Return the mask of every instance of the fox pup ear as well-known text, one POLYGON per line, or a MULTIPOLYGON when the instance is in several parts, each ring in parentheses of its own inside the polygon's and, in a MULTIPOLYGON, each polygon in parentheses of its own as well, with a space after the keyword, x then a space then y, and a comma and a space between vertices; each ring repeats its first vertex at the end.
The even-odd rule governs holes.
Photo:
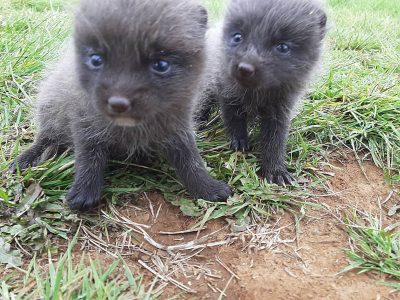
POLYGON ((327 22, 327 16, 325 12, 321 10, 320 9, 319 17, 319 21, 320 19, 319 23, 321 27, 324 31, 325 32, 326 32, 327 22))
POLYGON ((198 14, 199 22, 202 28, 207 29, 208 27, 208 13, 206 9, 203 6, 199 5, 198 8, 198 14))
POLYGON ((313 8, 309 13, 311 19, 312 17, 313 22, 320 27, 321 38, 322 40, 325 36, 327 31, 327 16, 323 9, 321 8, 313 8))
POLYGON ((318 9, 315 13, 318 19, 318 24, 320 25, 321 31, 321 38, 324 38, 326 34, 327 30, 327 16, 325 12, 321 9, 318 9))

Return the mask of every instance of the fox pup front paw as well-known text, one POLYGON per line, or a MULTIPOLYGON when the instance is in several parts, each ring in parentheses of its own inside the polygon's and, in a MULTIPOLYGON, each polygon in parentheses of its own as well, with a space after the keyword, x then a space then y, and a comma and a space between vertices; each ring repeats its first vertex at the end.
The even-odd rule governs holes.
POLYGON ((226 183, 211 178, 205 182, 200 186, 195 188, 194 190, 190 191, 192 195, 196 198, 202 199, 213 202, 222 202, 227 200, 233 194, 231 189, 226 183))
POLYGON ((283 186, 292 185, 295 181, 295 180, 292 174, 287 170, 285 166, 276 169, 264 168, 262 175, 269 183, 272 183, 277 184, 283 186))

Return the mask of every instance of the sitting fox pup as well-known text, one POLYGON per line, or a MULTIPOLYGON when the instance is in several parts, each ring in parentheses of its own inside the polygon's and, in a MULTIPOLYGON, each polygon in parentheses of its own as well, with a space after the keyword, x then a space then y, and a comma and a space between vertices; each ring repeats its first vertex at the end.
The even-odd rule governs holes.
POLYGON ((287 141, 292 115, 296 105, 303 94, 313 69, 318 63, 325 34, 327 17, 321 7, 311 0, 232 0, 222 26, 210 29, 207 40, 208 54, 205 81, 199 107, 195 115, 196 122, 200 124, 208 119, 211 104, 216 101, 221 108, 225 127, 231 141, 231 149, 243 151, 249 149, 247 126, 249 121, 253 121, 259 115, 263 149, 262 174, 269 182, 283 185, 292 183, 293 177, 287 170, 285 159, 287 141))
POLYGON ((205 33, 207 26, 207 12, 196 3, 186 0, 101 0, 82 0, 75 21, 74 45, 68 49, 54 70, 42 84, 38 98, 39 131, 34 144, 17 158, 16 162, 11 168, 25 168, 36 163, 44 151, 51 148, 61 151, 71 147, 75 155, 75 178, 66 198, 71 209, 85 210, 96 205, 101 198, 106 162, 111 158, 128 158, 137 154, 158 151, 164 152, 169 162, 176 170, 178 177, 194 197, 212 201, 226 200, 232 193, 226 184, 211 178, 206 170, 195 143, 192 127, 192 101, 197 93, 205 59, 205 33))

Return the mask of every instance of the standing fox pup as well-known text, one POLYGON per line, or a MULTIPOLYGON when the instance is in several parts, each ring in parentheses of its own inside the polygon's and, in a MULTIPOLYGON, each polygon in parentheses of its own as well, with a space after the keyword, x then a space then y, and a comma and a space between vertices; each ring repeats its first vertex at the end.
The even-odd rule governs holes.
POLYGON ((211 178, 205 168, 196 146, 192 129, 192 101, 196 94, 203 67, 205 52, 205 33, 207 26, 207 13, 202 7, 189 0, 82 0, 76 15, 73 45, 68 49, 54 70, 42 84, 38 98, 39 131, 33 145, 18 157, 12 168, 25 168, 36 163, 42 154, 49 148, 61 150, 72 148, 75 155, 75 178, 66 198, 71 209, 85 210, 96 205, 100 200, 106 163, 111 158, 130 157, 139 153, 158 150, 165 152, 169 163, 175 168, 179 178, 194 197, 211 201, 226 200, 231 194, 230 188, 225 184, 211 178))
POLYGON ((231 138, 231 149, 243 151, 249 149, 247 128, 248 120, 254 120, 258 114, 260 120, 262 144, 263 146, 262 175, 270 182, 283 185, 292 183, 293 177, 287 170, 285 159, 286 145, 293 111, 307 84, 313 69, 317 64, 321 53, 322 43, 326 30, 326 15, 320 6, 311 0, 231 0, 222 28, 211 29, 208 33, 208 61, 206 81, 203 85, 203 94, 200 101, 200 110, 195 114, 196 122, 207 121, 211 103, 217 101, 220 105, 226 130, 231 138))

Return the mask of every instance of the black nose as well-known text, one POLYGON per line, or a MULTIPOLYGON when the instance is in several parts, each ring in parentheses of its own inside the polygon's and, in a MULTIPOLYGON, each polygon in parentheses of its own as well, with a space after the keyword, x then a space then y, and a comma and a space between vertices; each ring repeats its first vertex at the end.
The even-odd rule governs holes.
POLYGON ((246 78, 253 77, 255 73, 255 68, 252 64, 241 62, 238 66, 238 72, 241 77, 246 78))
POLYGON ((108 104, 109 108, 112 112, 120 114, 128 111, 131 107, 130 102, 128 99, 121 97, 110 97, 108 100, 108 104))

